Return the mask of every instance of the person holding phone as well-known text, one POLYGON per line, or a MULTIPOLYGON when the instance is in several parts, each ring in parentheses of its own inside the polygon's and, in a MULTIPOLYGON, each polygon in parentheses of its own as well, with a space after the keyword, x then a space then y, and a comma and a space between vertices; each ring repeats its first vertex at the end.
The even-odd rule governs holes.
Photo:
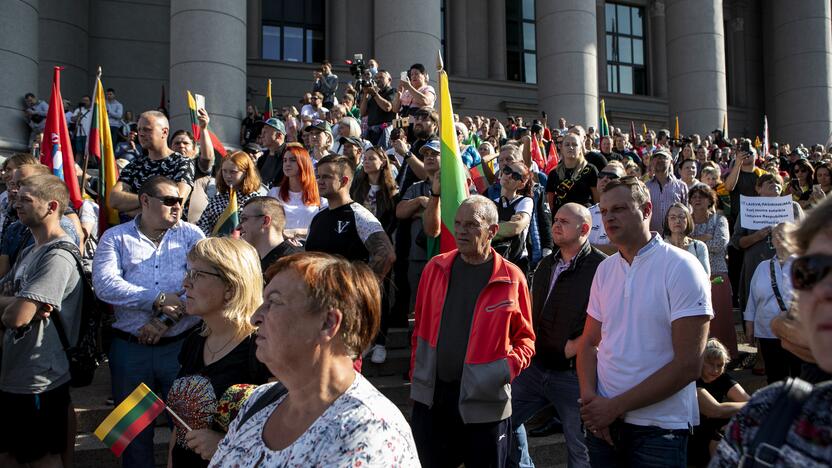
POLYGON ((408 116, 417 109, 424 107, 433 107, 436 99, 436 93, 433 87, 428 84, 429 77, 423 64, 418 63, 412 65, 409 70, 409 79, 405 80, 400 80, 395 98, 393 102, 393 111, 398 113, 402 116, 408 116))

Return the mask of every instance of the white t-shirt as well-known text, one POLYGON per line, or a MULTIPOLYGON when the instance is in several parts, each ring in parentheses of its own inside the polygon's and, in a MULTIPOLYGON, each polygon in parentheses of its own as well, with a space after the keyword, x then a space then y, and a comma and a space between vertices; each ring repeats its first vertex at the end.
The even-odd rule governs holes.
MULTIPOLYGON (((601 324, 601 338, 597 354, 597 393, 603 397, 612 398, 629 390, 649 377, 673 359, 673 349, 671 323, 680 318, 702 315, 713 317, 710 282, 704 270, 695 257, 662 241, 661 237, 654 233, 651 241, 636 255, 630 266, 618 252, 607 258, 599 265, 593 280, 587 313, 601 324)), ((696 394, 695 381, 691 381, 681 390, 663 401, 625 413, 624 422, 641 426, 656 426, 667 429, 684 429, 699 424, 699 413, 696 394)))
POLYGON ((589 208, 591 216, 591 228, 589 238, 590 244, 596 246, 603 246, 612 245, 606 233, 601 214, 599 204, 595 204, 589 208))
POLYGON ((775 268, 775 278, 777 286, 785 305, 790 304, 794 298, 794 293, 790 280, 784 272, 790 271, 790 263, 783 269, 776 257, 759 263, 754 272, 749 288, 749 296, 743 316, 744 320, 754 322, 754 337, 759 338, 766 338, 773 339, 778 338, 771 329, 771 321, 782 312, 772 287, 770 267, 773 261, 775 268))
POLYGON ((328 203, 326 199, 320 198, 321 206, 311 205, 304 205, 301 192, 297 192, 289 191, 289 200, 285 201, 279 197, 279 187, 274 187, 268 192, 268 196, 278 199, 284 209, 286 221, 285 229, 308 229, 313 217, 322 208, 328 207, 328 203))

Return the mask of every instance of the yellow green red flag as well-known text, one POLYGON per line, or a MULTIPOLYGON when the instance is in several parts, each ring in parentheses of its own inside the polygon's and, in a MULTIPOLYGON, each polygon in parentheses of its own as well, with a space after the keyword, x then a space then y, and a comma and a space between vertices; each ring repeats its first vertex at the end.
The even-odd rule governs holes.
POLYGON ((99 219, 99 237, 109 227, 119 224, 119 212, 110 206, 110 196, 118 177, 118 171, 115 159, 103 85, 101 80, 99 71, 93 96, 92 114, 87 144, 87 154, 96 157, 99 163, 98 191, 99 219))
POLYGON ((610 132, 608 120, 606 116, 605 106, 605 102, 602 98, 600 101, 600 107, 599 128, 600 136, 606 136, 610 135, 610 132))
POLYGON ((678 113, 675 117, 675 123, 674 136, 674 140, 680 140, 680 130, 678 113))
POLYGON ((239 211, 237 199, 236 190, 230 187, 229 192, 229 202, 225 210, 219 216, 212 231, 212 236, 226 236, 233 235, 237 232, 236 229, 239 224, 239 211))
POLYGON ((130 395, 115 408, 95 430, 95 434, 116 456, 120 456, 129 443, 157 417, 165 410, 165 403, 149 389, 145 384, 141 383, 130 395))

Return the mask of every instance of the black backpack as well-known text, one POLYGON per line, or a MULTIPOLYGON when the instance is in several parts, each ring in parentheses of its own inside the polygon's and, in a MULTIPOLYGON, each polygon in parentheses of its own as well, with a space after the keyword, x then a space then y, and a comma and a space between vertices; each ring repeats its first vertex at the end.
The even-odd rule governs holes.
POLYGON ((78 340, 76 346, 70 346, 67 333, 57 310, 53 310, 53 323, 69 362, 71 379, 70 384, 74 388, 87 386, 92 383, 96 369, 100 366, 103 356, 100 337, 102 316, 107 307, 95 296, 90 276, 86 273, 79 249, 75 244, 65 241, 59 241, 49 246, 47 252, 57 249, 69 252, 75 260, 78 271, 81 277, 83 292, 81 307, 81 321, 78 340))

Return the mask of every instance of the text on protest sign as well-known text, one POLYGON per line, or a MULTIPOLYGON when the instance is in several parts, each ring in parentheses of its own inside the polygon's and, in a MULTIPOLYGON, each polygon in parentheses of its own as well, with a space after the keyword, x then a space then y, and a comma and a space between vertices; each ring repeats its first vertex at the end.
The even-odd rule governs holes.
POLYGON ((794 222, 794 211, 791 196, 771 197, 753 197, 742 195, 740 196, 741 212, 741 227, 747 229, 756 230, 786 222, 794 222))

